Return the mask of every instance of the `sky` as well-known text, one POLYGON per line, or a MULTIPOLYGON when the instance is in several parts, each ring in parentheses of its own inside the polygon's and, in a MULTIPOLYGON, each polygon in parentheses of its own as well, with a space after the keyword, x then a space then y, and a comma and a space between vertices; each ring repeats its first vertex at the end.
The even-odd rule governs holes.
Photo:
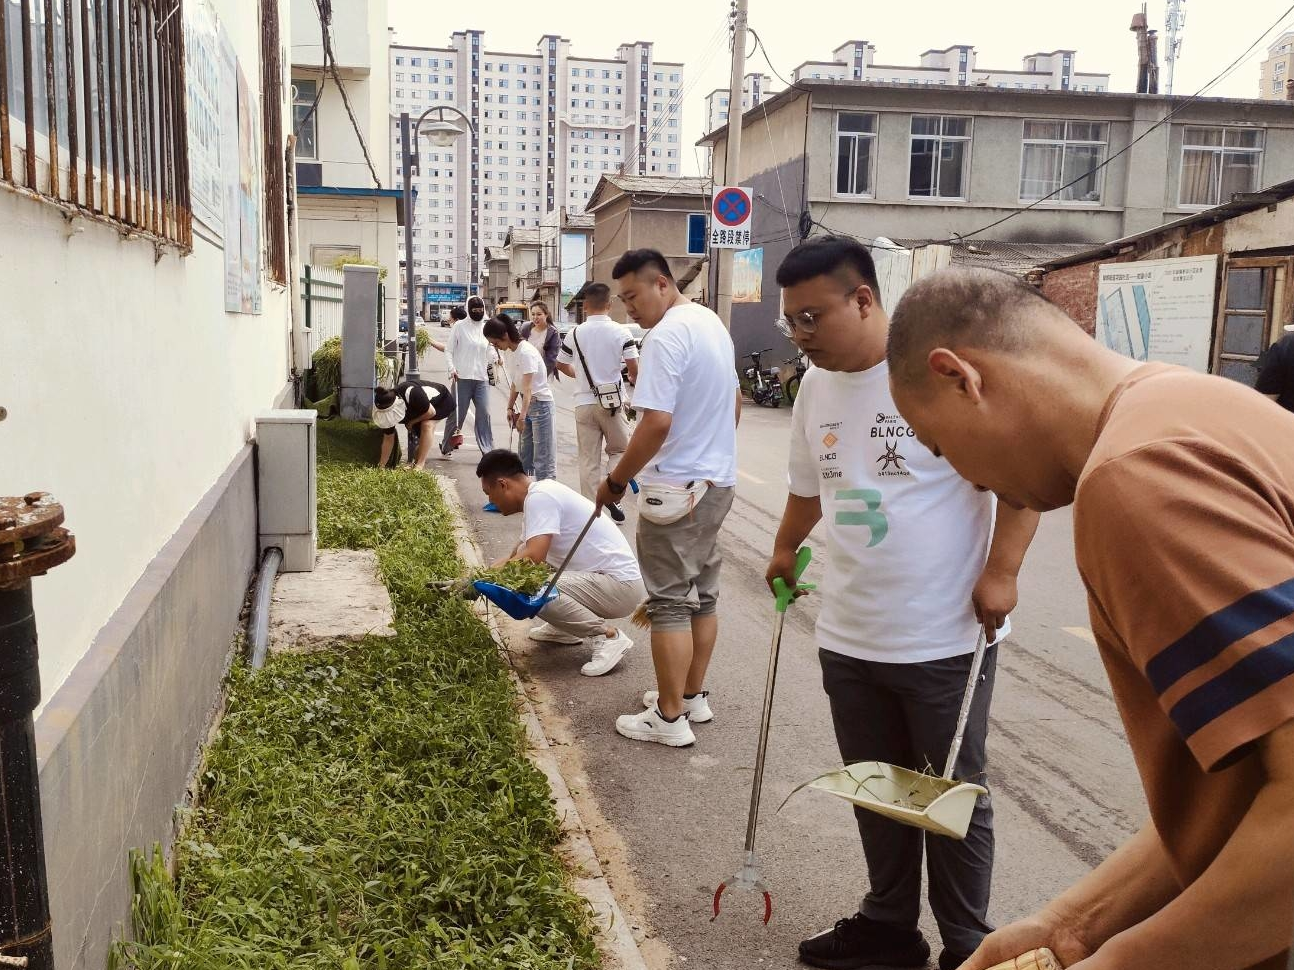
MULTIPOLYGON (((1076 69, 1111 74, 1111 90, 1133 91, 1137 64, 1136 41, 1128 26, 1141 4, 1124 0, 1088 0, 1076 5, 1050 0, 924 0, 916 7, 899 3, 857 3, 850 0, 749 0, 749 23, 764 42, 773 67, 789 80, 793 68, 807 60, 831 60, 831 50, 848 40, 865 40, 875 46, 877 63, 915 65, 922 51, 965 43, 975 46, 980 68, 1018 69, 1025 54, 1067 48, 1077 50, 1076 69)), ((578 57, 613 57, 620 43, 652 40, 657 59, 684 63, 683 142, 688 147, 703 134, 705 95, 728 84, 730 60, 726 30, 729 0, 655 0, 637 5, 589 0, 566 0, 548 5, 527 0, 486 0, 463 15, 447 14, 455 5, 425 0, 388 0, 389 20, 398 43, 443 47, 455 30, 481 29, 486 50, 533 54, 541 34, 556 33, 571 40, 571 53, 578 57)), ((1186 26, 1174 84, 1174 94, 1193 94, 1247 49, 1272 24, 1294 30, 1294 10, 1288 0, 1185 0, 1186 26)), ((1260 61, 1279 28, 1208 95, 1257 98, 1260 61)), ((1166 3, 1153 0, 1148 9, 1150 27, 1160 30, 1161 59, 1165 40, 1162 32, 1166 3)), ((784 87, 757 51, 746 68, 773 76, 775 90, 784 87)), ((699 152, 683 151, 684 174, 699 174, 699 152)))

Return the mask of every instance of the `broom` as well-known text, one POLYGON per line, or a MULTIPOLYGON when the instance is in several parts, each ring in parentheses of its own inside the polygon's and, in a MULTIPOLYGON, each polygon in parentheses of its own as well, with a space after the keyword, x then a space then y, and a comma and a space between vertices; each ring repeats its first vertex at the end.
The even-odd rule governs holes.
POLYGON ((648 601, 643 601, 631 615, 631 622, 636 626, 642 629, 650 629, 651 625, 650 617, 647 611, 648 601))
POLYGON ((989 970, 1063 970, 1062 966, 1055 956, 1049 949, 1045 948, 1031 951, 1012 960, 997 965, 989 970))

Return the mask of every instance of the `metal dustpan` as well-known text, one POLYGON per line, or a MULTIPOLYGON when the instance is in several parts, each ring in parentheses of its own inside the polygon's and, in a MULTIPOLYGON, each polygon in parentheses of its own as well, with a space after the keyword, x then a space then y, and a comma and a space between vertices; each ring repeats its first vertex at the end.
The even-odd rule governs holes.
POLYGON ((898 822, 957 839, 965 838, 978 797, 988 791, 981 785, 954 780, 953 773, 962 742, 986 648, 987 637, 981 628, 969 677, 944 773, 941 777, 875 761, 859 762, 821 776, 809 783, 807 787, 840 797, 857 807, 882 815, 898 822))
POLYGON ((471 586, 481 595, 500 608, 510 617, 517 620, 525 620, 535 618, 544 607, 558 597, 556 584, 600 513, 596 507, 565 558, 545 587, 537 594, 529 595, 492 583, 481 580, 474 581, 471 586))

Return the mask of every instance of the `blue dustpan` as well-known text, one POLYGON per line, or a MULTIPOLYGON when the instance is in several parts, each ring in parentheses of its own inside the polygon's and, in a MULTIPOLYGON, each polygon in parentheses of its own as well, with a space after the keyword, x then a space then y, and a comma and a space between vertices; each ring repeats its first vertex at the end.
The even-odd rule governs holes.
POLYGON ((496 584, 479 580, 473 582, 472 586, 479 593, 501 609, 513 619, 524 620, 536 617, 544 606, 556 599, 559 591, 552 589, 551 584, 538 594, 526 595, 496 584))
POLYGON ((504 611, 510 617, 519 621, 535 618, 544 607, 558 596, 556 585, 565 569, 599 515, 596 508, 558 569, 542 591, 531 596, 499 585, 480 580, 472 582, 473 588, 481 595, 504 611))

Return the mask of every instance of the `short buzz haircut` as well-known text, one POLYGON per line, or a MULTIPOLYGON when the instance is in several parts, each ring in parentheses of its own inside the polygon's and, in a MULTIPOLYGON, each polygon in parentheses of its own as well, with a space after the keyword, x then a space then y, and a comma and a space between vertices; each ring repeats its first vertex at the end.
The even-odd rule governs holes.
POLYGON ((1058 324, 1077 326, 1054 304, 1033 287, 1015 277, 999 271, 958 267, 942 270, 916 281, 907 289, 890 318, 887 355, 891 377, 899 386, 920 386, 926 377, 929 352, 937 347, 981 349, 1016 354, 1029 351, 1044 328, 1058 324))
POLYGON ((506 449, 494 449, 484 454, 478 463, 476 470, 477 477, 489 483, 505 478, 517 477, 525 474, 524 466, 520 458, 516 453, 506 449))
POLYGON ((611 300, 611 291, 609 286, 603 283, 591 283, 585 288, 584 303, 597 308, 608 308, 611 300))
POLYGON ((784 258, 777 271, 776 282, 783 289, 820 276, 831 275, 855 286, 860 282, 869 287, 877 304, 881 304, 880 288, 873 259, 866 246, 851 237, 826 235, 809 239, 796 247, 784 258))
POLYGON ((652 269, 673 282, 674 278, 667 260, 662 253, 657 250, 648 248, 642 248, 626 251, 620 258, 613 267, 612 278, 618 280, 631 273, 637 273, 645 269, 652 269))

